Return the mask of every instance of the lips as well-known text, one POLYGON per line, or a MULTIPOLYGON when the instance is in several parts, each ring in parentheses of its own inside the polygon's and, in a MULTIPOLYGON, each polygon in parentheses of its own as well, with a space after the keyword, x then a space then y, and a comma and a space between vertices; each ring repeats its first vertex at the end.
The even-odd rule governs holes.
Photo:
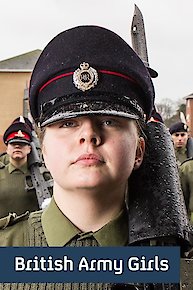
POLYGON ((97 154, 83 154, 79 156, 74 163, 81 163, 90 165, 94 164, 92 165, 98 164, 105 163, 103 157, 97 154))

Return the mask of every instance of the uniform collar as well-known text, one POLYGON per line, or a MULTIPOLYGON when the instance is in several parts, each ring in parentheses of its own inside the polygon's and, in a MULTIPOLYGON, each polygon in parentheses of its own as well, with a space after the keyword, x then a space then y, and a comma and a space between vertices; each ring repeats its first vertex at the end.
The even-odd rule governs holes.
POLYGON ((44 211, 42 215, 42 224, 46 239, 49 246, 64 246, 71 240, 76 237, 80 239, 85 237, 92 236, 96 239, 100 246, 125 246, 128 241, 128 222, 127 211, 125 207, 116 218, 104 226, 99 230, 93 233, 92 232, 88 233, 83 233, 73 224, 71 222, 60 210, 56 204, 53 197, 48 207, 44 211))
POLYGON ((20 171, 24 174, 26 174, 28 170, 27 165, 27 161, 25 164, 18 168, 13 165, 13 164, 9 162, 8 166, 7 164, 8 171, 10 174, 14 171, 20 171))

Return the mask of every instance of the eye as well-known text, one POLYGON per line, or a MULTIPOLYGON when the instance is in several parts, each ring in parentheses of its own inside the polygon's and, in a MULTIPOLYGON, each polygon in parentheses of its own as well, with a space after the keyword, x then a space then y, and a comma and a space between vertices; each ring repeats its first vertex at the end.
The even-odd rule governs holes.
POLYGON ((118 125, 118 121, 112 118, 107 118, 102 120, 102 124, 105 126, 109 126, 109 127, 113 126, 117 126, 118 125))
POLYGON ((76 127, 77 126, 77 122, 75 120, 71 119, 63 121, 62 121, 59 126, 59 128, 63 128, 76 127))

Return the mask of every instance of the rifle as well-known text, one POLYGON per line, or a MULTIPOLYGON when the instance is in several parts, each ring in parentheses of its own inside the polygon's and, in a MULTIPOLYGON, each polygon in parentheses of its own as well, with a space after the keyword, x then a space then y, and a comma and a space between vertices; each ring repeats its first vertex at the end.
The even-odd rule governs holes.
MULTIPOLYGON (((48 173, 44 164, 41 152, 41 147, 39 143, 39 140, 36 134, 35 130, 33 130, 32 133, 31 151, 29 155, 28 156, 28 167, 30 171, 30 176, 26 177, 26 183, 25 187, 27 191, 33 189, 35 189, 38 202, 40 209, 44 208, 51 197, 51 190, 53 186, 53 180, 50 175, 48 180, 45 179, 45 174, 48 173), (27 179, 29 178, 30 180, 27 179)), ((28 118, 28 89, 27 87, 24 91, 23 108, 23 115, 28 118)))
POLYGON ((26 189, 29 190, 35 188, 38 202, 39 206, 41 209, 45 207, 49 199, 50 201, 51 195, 50 190, 53 186, 53 179, 45 180, 44 174, 47 172, 48 173, 40 157, 40 152, 39 154, 38 149, 40 149, 39 145, 39 141, 37 137, 35 136, 35 132, 32 132, 32 140, 31 145, 30 143, 32 149, 28 157, 28 165, 31 175, 32 186, 29 186, 27 180, 26 181, 26 189))
POLYGON ((131 34, 132 46, 134 50, 138 55, 141 59, 149 71, 150 74, 152 78, 156 78, 158 75, 158 74, 154 69, 150 68, 149 63, 148 57, 146 40, 144 23, 143 18, 143 16, 140 10, 136 4, 135 3, 135 8, 133 17, 132 21, 131 30, 131 34))
MULTIPOLYGON (((148 55, 147 50, 144 23, 142 14, 138 7, 135 4, 135 9, 131 29, 131 34, 132 44, 133 48, 138 55, 142 60, 149 71, 152 78, 158 77, 158 73, 156 71, 149 67, 148 55)), ((167 228, 160 227, 163 232, 162 234, 159 230, 159 224, 151 228, 155 231, 155 235, 149 235, 156 238, 148 239, 148 232, 146 234, 147 240, 140 239, 140 233, 137 239, 137 230, 142 231, 140 226, 136 227, 136 242, 134 238, 133 245, 149 246, 153 245, 164 246, 175 246, 179 245, 179 242, 175 231, 178 232, 178 221, 176 221, 176 229, 171 227, 174 225, 169 223, 167 225, 171 230, 168 235, 164 233, 167 228), (174 234, 171 233, 173 229, 174 234), (168 238, 165 238, 166 235, 168 238)), ((156 193, 155 187, 154 189, 155 183, 152 187, 152 179, 149 188, 149 202, 144 202, 143 199, 144 198, 148 199, 147 192, 144 194, 143 190, 136 188, 137 181, 139 179, 139 175, 137 180, 133 180, 133 191, 135 194, 133 194, 133 201, 132 198, 132 178, 129 185, 130 191, 129 197, 130 196, 129 202, 130 208, 130 216, 129 220, 132 221, 132 215, 133 217, 133 225, 136 221, 135 217, 138 216, 138 222, 140 225, 139 217, 140 215, 136 209, 139 209, 139 204, 141 204, 142 208, 141 212, 145 211, 147 213, 145 206, 145 204, 150 207, 152 199, 153 191, 156 193), (143 196, 136 197, 136 191, 137 192, 143 192, 143 196), (135 203, 139 202, 137 207, 133 206, 133 216, 132 213, 132 201, 134 205, 135 203)), ((155 146, 156 138, 160 140, 162 137, 164 140, 163 144, 165 144, 165 140, 170 140, 169 136, 165 138, 162 130, 163 124, 159 123, 156 125, 161 127, 159 132, 160 136, 155 135, 158 129, 153 128, 154 124, 149 126, 149 151, 152 147, 152 151, 149 154, 150 159, 147 160, 147 167, 143 172, 148 172, 148 168, 151 168, 149 163, 154 157, 152 152, 155 152, 155 148, 159 148, 161 143, 158 142, 157 147, 155 146)), ((137 289, 158 290, 177 290, 181 289, 181 283, 176 284, 172 283, 160 283, 140 284, 135 284, 137 289)), ((160 170, 164 170, 164 166, 156 166, 164 161, 162 160, 168 160, 168 156, 164 159, 160 153, 160 160, 157 160, 157 164, 154 159, 152 163, 153 165, 155 162, 155 171, 151 170, 156 173, 159 167, 160 170)), ((179 220, 184 218, 187 224, 183 225, 185 229, 188 228, 188 222, 186 215, 181 212, 181 217, 179 214, 179 220)), ((141 224, 145 224, 145 220, 152 216, 152 213, 148 215, 147 214, 146 218, 142 217, 142 222, 141 224)), ((173 175, 174 177, 178 176, 177 173, 177 169, 174 165, 175 171, 173 175)), ((184 255, 184 251, 185 246, 181 246, 182 255, 184 255)), ((148 186, 146 183, 144 187, 144 185, 141 186, 147 191, 148 186)), ((149 178, 142 176, 142 180, 146 180, 149 178)), ((143 229, 148 231, 148 226, 146 227, 144 225, 143 229)), ((183 202, 178 204, 185 208, 183 202)), ((166 146, 167 150, 172 146, 168 143, 170 146, 166 146)), ((157 192, 160 191, 160 182, 158 188, 157 192)), ((175 154, 171 149, 169 153, 175 154)), ((171 221, 175 217, 171 215, 171 221)), ((174 160, 174 156, 172 160, 170 157, 169 161, 174 160)), ((143 166, 141 166, 139 170, 142 170, 143 166)), ((177 199, 178 194, 174 195, 177 199)), ((174 189, 173 192, 179 192, 174 189)), ((133 229, 132 224, 132 222, 130 228, 133 229)), ((185 238, 183 243, 186 244, 185 238)), ((143 162, 144 167, 145 166, 145 162, 143 162)), ((159 211, 163 214, 162 210, 159 211)), ((163 177, 163 174, 159 175, 163 177)), ((130 240, 132 237, 130 234, 130 240)), ((167 168, 165 174, 167 173, 167 168)), ((168 200, 172 203, 172 201, 168 200)), ((167 193, 167 186, 166 191, 167 193)), ((188 229, 187 234, 188 236, 188 229)))

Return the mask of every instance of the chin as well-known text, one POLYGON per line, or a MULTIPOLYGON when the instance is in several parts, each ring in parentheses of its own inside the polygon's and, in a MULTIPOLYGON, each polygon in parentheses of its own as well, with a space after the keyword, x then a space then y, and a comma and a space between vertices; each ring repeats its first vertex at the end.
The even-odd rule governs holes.
POLYGON ((78 182, 77 180, 76 184, 74 184, 75 187, 80 189, 95 190, 98 188, 104 187, 107 183, 105 180, 105 182, 101 180, 90 180, 86 179, 88 180, 78 182))
POLYGON ((18 156, 17 156, 13 158, 14 160, 18 161, 22 159, 22 157, 18 156))

